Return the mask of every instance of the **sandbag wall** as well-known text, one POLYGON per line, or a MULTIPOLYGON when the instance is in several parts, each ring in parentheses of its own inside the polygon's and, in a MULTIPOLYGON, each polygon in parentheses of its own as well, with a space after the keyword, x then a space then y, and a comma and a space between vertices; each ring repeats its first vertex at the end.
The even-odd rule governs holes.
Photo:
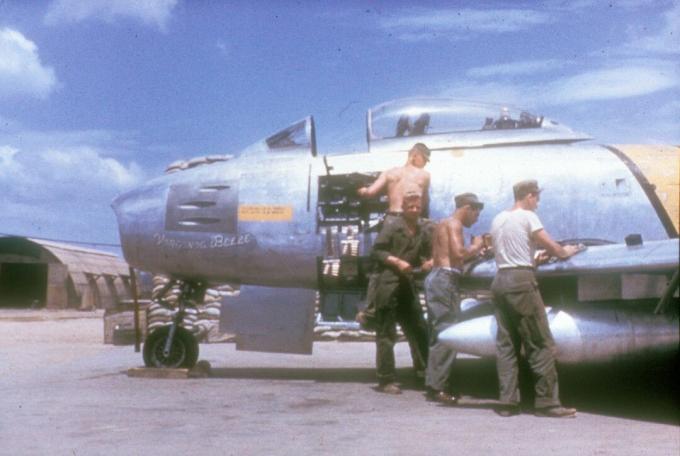
MULTIPOLYGON (((219 326, 222 298, 226 296, 236 296, 240 292, 229 285, 222 285, 215 288, 210 288, 206 290, 203 303, 194 308, 187 308, 182 326, 194 334, 198 341, 206 343, 225 342, 233 339, 233 335, 220 332, 219 326)), ((156 301, 161 298, 170 305, 176 306, 179 300, 180 290, 178 285, 171 287, 163 297, 159 295, 170 279, 158 274, 153 279, 152 302, 147 309, 147 329, 148 333, 162 326, 170 325, 175 311, 167 309, 156 301)))

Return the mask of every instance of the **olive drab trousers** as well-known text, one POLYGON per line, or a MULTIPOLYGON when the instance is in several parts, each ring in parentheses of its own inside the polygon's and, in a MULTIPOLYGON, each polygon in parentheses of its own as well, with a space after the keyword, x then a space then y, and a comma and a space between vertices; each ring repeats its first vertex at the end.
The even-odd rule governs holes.
POLYGON ((499 398, 501 403, 514 406, 520 404, 520 394, 518 378, 518 357, 521 347, 524 347, 526 358, 535 377, 535 408, 559 406, 558 378, 554 358, 555 345, 548 323, 542 298, 532 269, 528 268, 500 269, 491 285, 498 329, 496 338, 497 372, 500 391, 499 398))
POLYGON ((428 354, 428 346, 427 329, 416 293, 412 281, 408 279, 400 279, 398 285, 390 287, 389 298, 383 301, 378 300, 376 308, 376 361, 378 382, 382 385, 394 382, 396 378, 394 347, 397 340, 396 323, 400 325, 410 345, 414 368, 418 370, 425 368, 428 354))

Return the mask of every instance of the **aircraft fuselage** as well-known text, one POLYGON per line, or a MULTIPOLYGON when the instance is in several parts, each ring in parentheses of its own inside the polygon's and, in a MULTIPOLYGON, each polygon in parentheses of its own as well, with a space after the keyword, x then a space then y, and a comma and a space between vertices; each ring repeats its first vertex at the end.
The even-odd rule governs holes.
MULTIPOLYGON (((218 162, 162 176, 118 198, 113 205, 118 216, 125 258, 134 267, 180 277, 197 278, 218 282, 313 288, 317 287, 317 258, 325 255, 326 237, 319 221, 319 181, 328 175, 340 176, 354 173, 375 174, 391 167, 404 165, 405 153, 381 153, 315 157, 298 153, 262 157, 242 157, 224 162, 218 162)), ((451 213, 453 195, 468 191, 477 193, 486 206, 472 232, 479 234, 488 231, 491 220, 498 212, 512 206, 512 184, 526 178, 536 178, 544 189, 538 213, 551 236, 558 240, 592 240, 598 243, 622 242, 627 234, 638 233, 646 240, 668 239, 674 227, 665 223, 640 180, 614 151, 602 146, 577 144, 556 144, 469 149, 434 150, 427 168, 431 174, 429 218, 442 219, 451 213)), ((363 250, 371 244, 366 238, 363 250)))

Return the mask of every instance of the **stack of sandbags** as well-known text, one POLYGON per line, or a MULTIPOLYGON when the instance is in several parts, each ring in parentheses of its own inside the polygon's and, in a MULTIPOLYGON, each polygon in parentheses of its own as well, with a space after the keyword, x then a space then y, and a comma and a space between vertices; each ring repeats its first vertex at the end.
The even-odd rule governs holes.
MULTIPOLYGON (((186 314, 183 320, 182 326, 193 333, 200 342, 223 342, 233 339, 232 335, 221 333, 219 327, 221 308, 221 301, 224 296, 237 296, 239 292, 229 285, 222 285, 216 288, 210 288, 206 290, 203 304, 197 304, 196 308, 189 307, 185 309, 186 314)), ((170 280, 166 276, 156 275, 153 279, 152 303, 147 310, 147 319, 149 332, 159 327, 171 324, 174 315, 176 311, 167 309, 157 302, 161 298, 172 307, 176 307, 179 300, 180 290, 179 285, 174 285, 161 296, 161 293, 170 280)))
MULTIPOLYGON (((162 326, 170 325, 177 310, 171 310, 164 307, 154 300, 147 309, 147 333, 148 333, 162 326)), ((186 313, 183 320, 182 326, 189 331, 199 336, 198 331, 199 329, 196 325, 198 311, 192 308, 188 308, 184 310, 186 313)))
POLYGON ((207 342, 212 342, 219 341, 222 335, 219 330, 219 324, 221 309, 221 295, 216 289, 207 289, 205 295, 203 305, 199 307, 196 324, 199 333, 203 335, 203 340, 207 342))
POLYGON ((360 329, 333 329, 332 327, 321 324, 317 324, 314 329, 314 340, 319 341, 367 341, 371 341, 375 339, 375 333, 372 331, 367 331, 360 329))
POLYGON ((162 289, 171 281, 168 277, 161 275, 154 275, 152 281, 153 288, 152 289, 152 300, 156 301, 161 298, 163 298, 167 301, 173 300, 176 305, 180 290, 178 285, 175 285, 167 291, 161 295, 162 289))
POLYGON ((210 343, 219 342, 226 342, 235 340, 235 335, 221 332, 219 327, 221 307, 221 303, 224 297, 229 297, 238 296, 240 291, 227 284, 224 284, 207 290, 204 300, 205 303, 204 308, 199 314, 199 321, 203 320, 203 325, 207 325, 207 336, 205 341, 210 343))
MULTIPOLYGON (((323 321, 320 312, 320 297, 318 291, 315 303, 315 315, 314 340, 321 341, 337 340, 338 341, 368 341, 375 340, 375 332, 363 330, 359 327, 355 328, 350 327, 355 326, 354 322, 331 322, 323 321), (347 323, 347 327, 343 327, 342 323, 347 323)), ((424 292, 418 292, 419 302, 425 318, 427 321, 427 309, 424 292)), ((399 341, 406 340, 401 327, 397 324, 397 336, 399 341)))

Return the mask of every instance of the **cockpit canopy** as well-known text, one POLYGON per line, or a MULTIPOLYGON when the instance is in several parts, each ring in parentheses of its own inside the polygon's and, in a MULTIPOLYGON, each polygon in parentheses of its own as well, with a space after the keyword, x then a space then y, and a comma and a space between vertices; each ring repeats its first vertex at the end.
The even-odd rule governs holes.
MULTIPOLYGON (((368 110, 367 121, 367 139, 369 151, 398 151, 409 150, 415 142, 423 142, 431 149, 469 148, 532 143, 567 143, 589 139, 590 137, 544 117, 535 115, 527 111, 508 106, 438 98, 411 98, 391 101, 368 110)), ((250 146, 241 152, 240 156, 289 156, 293 154, 306 154, 317 155, 315 126, 313 117, 309 116, 250 146)))
POLYGON ((384 103, 373 109, 369 110, 369 138, 375 140, 407 136, 417 136, 446 133, 502 129, 531 128, 540 128, 544 118, 527 112, 506 106, 466 102, 454 102, 443 99, 406 99, 384 103))
POLYGON ((511 106, 437 98, 411 98, 391 101, 370 109, 367 116, 367 139, 371 150, 382 141, 386 141, 393 145, 395 141, 412 143, 416 137, 427 144, 430 148, 467 147, 481 147, 498 144, 536 142, 570 142, 591 138, 586 135, 580 134, 551 120, 511 106))

